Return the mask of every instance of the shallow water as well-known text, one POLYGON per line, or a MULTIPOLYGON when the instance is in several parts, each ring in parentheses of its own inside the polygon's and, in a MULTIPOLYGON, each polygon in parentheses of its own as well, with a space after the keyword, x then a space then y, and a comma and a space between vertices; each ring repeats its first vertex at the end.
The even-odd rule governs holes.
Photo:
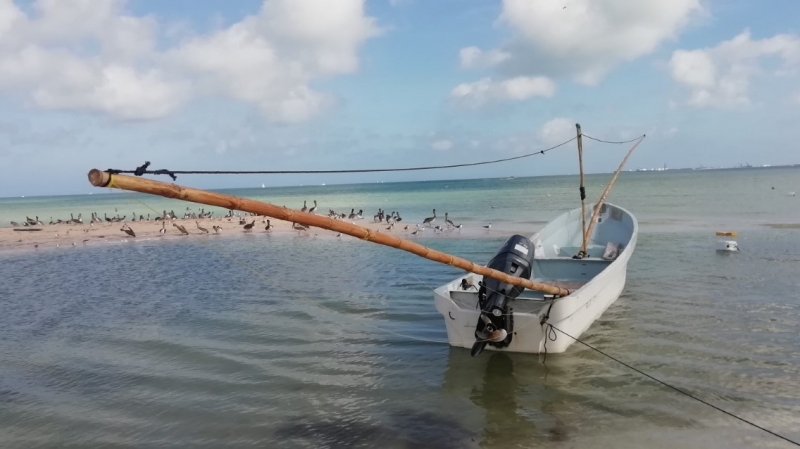
MULTIPOLYGON (((431 289, 458 275, 458 271, 400 252, 350 239, 255 235, 232 238, 191 238, 0 255, 0 447, 366 447, 399 448, 618 447, 789 447, 786 443, 658 385, 577 343, 562 355, 539 356, 489 353, 471 359, 467 350, 449 348, 441 317, 434 308, 431 289)), ((758 225, 794 222, 797 203, 768 187, 735 200, 721 194, 746 184, 750 172, 724 182, 665 176, 653 190, 685 192, 705 183, 706 191, 681 200, 642 191, 651 200, 633 199, 622 178, 614 201, 632 211, 644 224, 629 270, 627 288, 621 298, 582 336, 587 343, 700 397, 794 439, 800 439, 800 231, 758 225), (740 254, 713 252, 715 221, 726 221, 739 230, 740 254)), ((422 217, 427 209, 463 197, 464 215, 486 215, 512 229, 532 226, 525 222, 551 219, 547 197, 573 195, 575 186, 560 186, 552 196, 537 193, 545 209, 513 213, 536 190, 525 180, 520 186, 483 190, 479 181, 464 181, 456 194, 430 183, 408 188, 422 217), (495 211, 473 206, 475 196, 495 199, 495 211)), ((465 238, 424 238, 421 243, 485 263, 504 239, 503 233, 488 232, 465 238)), ((798 171, 777 171, 774 179, 761 172, 762 184, 792 182, 798 171)), ((361 186, 364 204, 389 192, 361 186)))

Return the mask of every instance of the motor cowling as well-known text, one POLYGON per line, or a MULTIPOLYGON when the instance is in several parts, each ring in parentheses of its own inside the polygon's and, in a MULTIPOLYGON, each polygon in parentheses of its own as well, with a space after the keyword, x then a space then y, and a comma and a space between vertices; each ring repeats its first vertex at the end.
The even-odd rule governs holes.
MULTIPOLYGON (((500 348, 508 346, 511 342, 513 335, 513 302, 523 292, 524 288, 493 279, 485 276, 480 284, 479 295, 479 304, 481 311, 476 327, 475 335, 476 341, 472 349, 472 356, 480 354, 487 344, 500 348)), ((524 236, 515 235, 507 240, 486 266, 512 276, 528 279, 532 274, 533 248, 532 242, 524 236)))

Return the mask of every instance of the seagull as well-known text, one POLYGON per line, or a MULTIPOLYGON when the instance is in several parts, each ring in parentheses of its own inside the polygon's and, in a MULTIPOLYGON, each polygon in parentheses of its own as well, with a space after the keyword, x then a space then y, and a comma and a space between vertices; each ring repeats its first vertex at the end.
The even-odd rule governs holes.
POLYGON ((203 233, 209 233, 209 231, 205 228, 200 226, 198 222, 196 221, 195 220, 197 228, 203 233))
POLYGON ((310 214, 312 214, 316 211, 317 207, 317 202, 318 201, 314 200, 314 206, 308 210, 309 215, 310 214))
POLYGON ((425 218, 423 222, 423 225, 432 225, 434 222, 436 218, 436 212, 434 208, 433 210, 433 215, 434 216, 425 218))
POLYGON ((491 224, 490 222, 488 225, 484 225, 483 227, 487 229, 490 229, 492 225, 491 224))
POLYGON ((308 231, 309 229, 309 227, 301 224, 295 223, 292 224, 293 229, 300 231, 308 231))
POLYGON ((219 230, 223 229, 222 228, 221 226, 215 225, 211 227, 215 230, 215 233, 219 233, 219 230))

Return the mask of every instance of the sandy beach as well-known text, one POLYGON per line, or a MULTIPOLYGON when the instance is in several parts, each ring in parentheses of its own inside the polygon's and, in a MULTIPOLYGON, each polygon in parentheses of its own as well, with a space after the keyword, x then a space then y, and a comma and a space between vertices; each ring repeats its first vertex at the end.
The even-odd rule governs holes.
MULTIPOLYGON (((244 234, 255 234, 293 236, 338 237, 339 233, 319 228, 311 228, 307 230, 298 230, 293 228, 290 222, 259 216, 236 216, 199 219, 179 219, 160 221, 110 222, 75 224, 60 224, 36 226, 20 226, 0 228, 0 251, 33 250, 62 247, 94 246, 100 244, 123 243, 137 239, 166 239, 240 236, 244 234), (242 217, 247 224, 254 223, 248 231, 241 222, 242 217), (123 226, 133 230, 135 237, 122 230, 123 226), (179 225, 184 227, 189 234, 184 234, 179 230, 179 225), (269 230, 266 229, 268 219, 271 226, 269 230)), ((405 238, 441 236, 462 236, 476 232, 480 229, 484 235, 490 231, 477 225, 465 233, 453 227, 441 227, 438 223, 419 232, 417 223, 400 222, 388 229, 390 225, 385 222, 379 223, 370 218, 344 221, 375 231, 389 233, 405 238), (441 230, 435 228, 440 226, 441 230)), ((342 234, 342 238, 353 238, 342 234)))

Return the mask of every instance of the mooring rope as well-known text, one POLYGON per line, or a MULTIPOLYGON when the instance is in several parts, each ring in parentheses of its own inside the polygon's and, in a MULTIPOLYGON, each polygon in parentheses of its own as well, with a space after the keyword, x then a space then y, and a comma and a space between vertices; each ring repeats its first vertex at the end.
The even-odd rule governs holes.
POLYGON ((729 416, 781 439, 794 445, 800 447, 800 442, 791 439, 750 421, 696 396, 657 378, 641 370, 636 368, 625 362, 608 354, 597 348, 565 332, 549 323, 546 323, 550 328, 555 330, 594 351, 638 373, 643 376, 664 386, 676 392, 686 396, 729 416))

